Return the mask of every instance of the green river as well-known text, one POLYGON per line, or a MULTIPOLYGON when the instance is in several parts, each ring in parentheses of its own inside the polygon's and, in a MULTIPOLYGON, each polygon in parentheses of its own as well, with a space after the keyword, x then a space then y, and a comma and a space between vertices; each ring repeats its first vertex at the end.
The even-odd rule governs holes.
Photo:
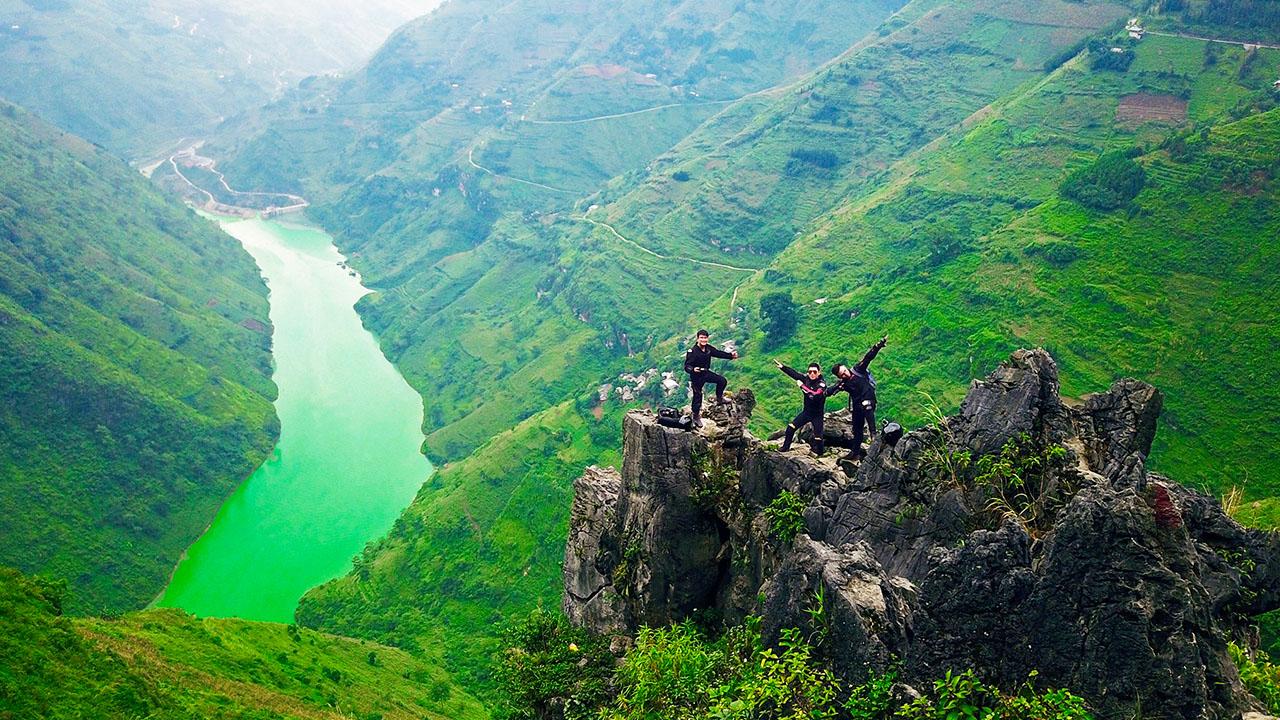
POLYGON ((260 468, 229 497, 206 532, 185 554, 157 605, 183 608, 198 615, 291 622, 298 600, 310 588, 345 572, 367 542, 385 534, 433 469, 421 452, 422 400, 381 353, 373 337, 362 326, 352 305, 368 291, 338 263, 343 260, 326 232, 286 221, 221 220, 222 227, 253 255, 270 288, 270 314, 274 327, 273 345, 281 434, 274 452, 260 468))

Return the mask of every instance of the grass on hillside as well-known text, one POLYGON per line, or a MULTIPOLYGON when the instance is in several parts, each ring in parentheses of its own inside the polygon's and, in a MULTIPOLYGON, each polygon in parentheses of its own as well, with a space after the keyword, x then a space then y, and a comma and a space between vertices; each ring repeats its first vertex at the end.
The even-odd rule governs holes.
POLYGON ((5 397, 0 414, 0 563, 66 578, 74 587, 70 608, 78 612, 140 608, 160 591, 179 556, 208 524, 222 500, 267 455, 277 435, 266 288, 251 258, 230 238, 176 202, 162 197, 137 172, 88 143, 56 130, 14 106, 0 103, 0 382, 5 397))
POLYGON ((234 620, 197 619, 178 610, 150 610, 112 619, 91 618, 71 619, 60 615, 65 596, 60 585, 0 568, 0 698, 0 717, 25 718, 192 718, 423 718, 459 720, 488 717, 480 704, 453 685, 450 676, 403 651, 369 642, 340 638, 290 626, 234 620))
POLYGON ((1072 9, 1061 3, 1042 3, 1020 15, 996 3, 974 2, 932 7, 860 52, 810 79, 756 117, 749 125, 708 152, 673 152, 654 163, 662 169, 606 210, 623 232, 661 250, 759 266, 789 244, 807 225, 839 200, 882 181, 880 172, 991 102, 1038 76, 1045 62, 1095 29, 1127 12, 1114 4, 1090 4, 1091 17, 1066 19, 1072 9), (681 183, 671 177, 679 170, 691 178, 681 183), (830 162, 815 162, 817 153, 829 153, 830 162))
MULTIPOLYGON (((802 306, 800 333, 779 353, 787 360, 854 358, 882 332, 891 336, 890 348, 879 359, 883 416, 921 421, 920 390, 943 400, 946 408, 958 400, 966 383, 1018 346, 1044 345, 1058 358, 1067 394, 1104 390, 1117 376, 1132 375, 1152 382, 1166 391, 1167 404, 1152 460, 1156 467, 1194 485, 1218 490, 1243 482, 1250 499, 1265 498, 1279 491, 1269 470, 1275 461, 1273 377, 1278 370, 1265 348, 1274 344, 1277 307, 1268 268, 1272 248, 1256 240, 1275 232, 1276 152, 1280 139, 1276 110, 1175 144, 1191 148, 1174 159, 1166 149, 1143 156, 1148 185, 1129 210, 1101 214, 1056 197, 1056 180, 1102 149, 1128 146, 1160 129, 1167 138, 1176 128, 1113 124, 1117 97, 1129 91, 1124 85, 1088 114, 1073 99, 1085 93, 1086 71, 1070 65, 1037 92, 1019 98, 934 157, 921 161, 921 170, 875 202, 836 218, 783 254, 762 281, 739 294, 745 306, 772 289, 791 291, 802 306), (953 256, 940 255, 929 229, 952 240, 953 256), (1070 118, 1082 131, 1067 132, 1058 118, 1070 118)), ((769 408, 788 405, 785 383, 774 382, 765 358, 746 356, 742 365, 764 401, 758 429, 782 419, 769 408)), ((1124 82, 1153 91, 1196 85, 1194 78, 1141 75, 1124 82)), ((758 347, 759 335, 752 333, 748 348, 758 347)))

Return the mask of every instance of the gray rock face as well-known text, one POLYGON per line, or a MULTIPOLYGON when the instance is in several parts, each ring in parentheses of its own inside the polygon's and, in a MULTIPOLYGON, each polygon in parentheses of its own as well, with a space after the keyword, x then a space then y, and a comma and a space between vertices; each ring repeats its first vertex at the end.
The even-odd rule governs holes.
POLYGON ((908 648, 911 629, 911 602, 916 590, 910 583, 887 575, 865 542, 836 548, 800 534, 786 554, 780 567, 759 589, 763 597, 762 632, 766 640, 776 639, 784 628, 799 628, 822 653, 834 648, 828 655, 838 672, 851 677, 864 676, 866 667, 884 667, 908 648))
POLYGON ((575 495, 571 510, 570 533, 567 543, 563 575, 565 586, 566 607, 570 620, 579 625, 596 628, 600 632, 623 632, 627 629, 610 613, 612 586, 611 568, 600 564, 609 557, 601 551, 602 543, 608 543, 615 528, 617 499, 622 487, 622 479, 616 470, 599 468, 592 466, 574 484, 575 495))
POLYGON ((1217 502, 1145 469, 1163 397, 1146 383, 1122 379, 1105 392, 1069 405, 1060 398, 1057 368, 1046 352, 1020 350, 986 379, 974 382, 958 413, 936 427, 914 430, 892 447, 876 440, 856 469, 800 450, 780 454, 743 430, 755 399, 744 395, 710 415, 715 424, 692 434, 662 427, 645 411, 627 414, 622 473, 591 468, 577 483, 565 568, 565 609, 574 622, 624 639, 640 626, 677 621, 710 609, 731 622, 759 614, 767 639, 775 640, 784 628, 797 627, 841 674, 854 682, 897 657, 912 684, 972 666, 985 679, 1011 688, 1037 670, 1042 685, 1069 688, 1087 698, 1100 717, 1130 717, 1137 707, 1180 718, 1233 718, 1260 707, 1241 685, 1225 648, 1229 637, 1246 639, 1250 617, 1280 606, 1280 536, 1244 529, 1224 514, 1217 502), (802 498, 805 532, 785 544, 772 535, 764 509, 785 490, 802 498), (1033 503, 1004 492, 983 458, 996 457, 1013 447, 1033 503))

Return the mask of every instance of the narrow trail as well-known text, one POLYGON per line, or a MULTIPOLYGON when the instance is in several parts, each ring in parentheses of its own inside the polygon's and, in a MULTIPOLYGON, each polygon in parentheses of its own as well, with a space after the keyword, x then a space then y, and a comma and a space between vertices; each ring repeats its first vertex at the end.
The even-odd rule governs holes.
POLYGON ((1256 47, 1280 50, 1280 45, 1270 44, 1259 42, 1232 40, 1217 38, 1213 38, 1182 33, 1176 33, 1147 30, 1145 34, 1157 36, 1190 39, 1222 44, 1235 45, 1246 47, 1256 47))
POLYGON ((580 216, 572 216, 576 219, 587 222, 598 227, 603 227, 619 240, 645 253, 657 258, 665 260, 676 260, 704 266, 742 272, 755 273, 759 272, 759 268, 749 268, 702 260, 685 256, 673 256, 661 254, 634 241, 622 235, 610 224, 592 219, 585 214, 580 216))
POLYGON ((171 166, 176 175, 192 189, 204 194, 208 198, 208 202, 216 205, 217 202, 213 195, 208 191, 196 185, 182 173, 175 160, 175 156, 172 155, 166 160, 171 166))
POLYGON ((672 103, 631 111, 570 120, 561 120, 529 119, 523 116, 520 118, 520 122, 531 124, 550 125, 575 125, 634 116, 671 108, 697 107, 730 104, 740 101, 742 97, 723 100, 705 101, 690 103, 672 103))
POLYGON ((467 158, 468 162, 471 166, 496 178, 500 178, 556 192, 575 195, 575 196, 583 194, 578 191, 563 189, 532 181, 498 173, 493 170, 478 164, 473 158, 475 145, 468 149, 467 158))

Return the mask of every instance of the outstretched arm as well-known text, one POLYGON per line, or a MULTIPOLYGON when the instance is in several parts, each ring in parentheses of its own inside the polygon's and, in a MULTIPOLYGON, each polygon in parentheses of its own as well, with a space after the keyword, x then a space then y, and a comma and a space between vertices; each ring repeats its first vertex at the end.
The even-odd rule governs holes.
POLYGON ((781 363, 775 359, 774 362, 777 367, 788 376, 798 381, 803 380, 805 376, 794 369, 781 363))
POLYGON ((856 366, 860 371, 865 372, 878 353, 887 343, 887 336, 880 339, 876 344, 872 346, 856 366))
POLYGON ((713 357, 723 359, 735 359, 739 356, 736 352, 730 353, 713 347, 710 352, 713 357))

